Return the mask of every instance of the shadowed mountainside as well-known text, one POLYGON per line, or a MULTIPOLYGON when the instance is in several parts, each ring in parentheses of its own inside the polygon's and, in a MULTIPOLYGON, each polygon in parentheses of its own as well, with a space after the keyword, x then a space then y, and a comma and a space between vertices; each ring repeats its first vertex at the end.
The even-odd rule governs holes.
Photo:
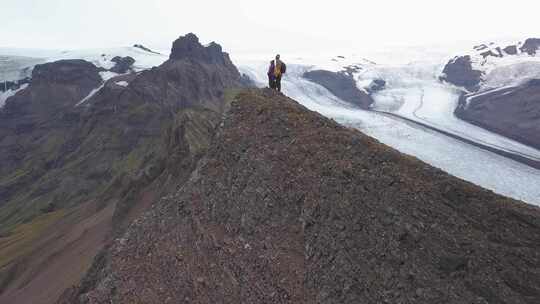
POLYGON ((371 96, 366 92, 358 88, 352 74, 345 72, 335 72, 323 70, 314 70, 305 72, 302 76, 307 79, 322 86, 339 98, 351 104, 351 105, 365 109, 369 109, 370 105, 374 102, 371 96))
POLYGON ((79 282, 112 231, 119 231, 163 193, 169 193, 189 177, 197 161, 205 152, 211 141, 231 93, 242 84, 238 71, 218 44, 203 47, 195 35, 189 34, 176 40, 170 59, 162 65, 143 72, 127 74, 113 78, 103 84, 97 68, 91 63, 80 60, 60 61, 35 67, 30 85, 9 100, 0 111, 0 234, 0 303, 53 303, 65 289, 79 282), (212 61, 206 60, 207 54, 211 54, 212 61))
POLYGON ((500 134, 540 150, 540 80, 535 79, 518 86, 490 92, 485 92, 476 96, 475 94, 465 95, 461 97, 460 104, 455 112, 456 116, 466 121, 500 134), (469 102, 465 101, 469 98, 469 102))

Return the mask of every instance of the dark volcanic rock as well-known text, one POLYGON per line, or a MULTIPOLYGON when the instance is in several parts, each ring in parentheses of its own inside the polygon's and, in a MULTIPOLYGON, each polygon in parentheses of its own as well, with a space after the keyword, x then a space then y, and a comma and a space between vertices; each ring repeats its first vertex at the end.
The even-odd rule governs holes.
POLYGON ((129 71, 134 63, 135 63, 135 59, 129 56, 124 57, 116 56, 110 60, 115 63, 115 66, 110 69, 110 71, 115 73, 122 74, 123 74, 129 71))
POLYGON ((140 44, 134 44, 133 47, 137 48, 150 53, 157 54, 161 54, 158 52, 156 52, 140 44))
POLYGON ((528 39, 527 39, 520 49, 521 51, 526 53, 530 55, 535 55, 537 51, 540 47, 540 39, 538 38, 530 38, 528 39))
POLYGON ((191 60, 195 60, 206 63, 226 64, 230 64, 229 54, 223 53, 221 46, 217 43, 213 42, 206 46, 201 45, 197 36, 191 33, 190 33, 182 37, 181 37, 174 42, 170 56, 170 59, 175 60, 180 60, 184 59, 191 60))
POLYGON ((481 82, 482 72, 472 68, 471 57, 467 55, 467 56, 456 57, 447 63, 443 70, 443 76, 441 76, 441 80, 448 82, 455 85, 464 87, 470 91, 474 91, 478 90, 478 86, 481 82))
POLYGON ((508 199, 460 180, 410 157, 405 156, 354 130, 345 128, 273 91, 265 90, 241 93, 233 103, 207 155, 203 158, 190 178, 174 195, 170 195, 155 204, 151 211, 136 219, 123 236, 118 238, 96 263, 81 289, 68 291, 60 303, 164 303, 171 301, 190 303, 521 303, 537 303, 540 299, 540 209, 508 199))
POLYGON ((349 74, 344 72, 334 72, 323 70, 314 70, 303 73, 303 77, 324 87, 337 97, 353 105, 366 109, 373 103, 373 99, 368 94, 357 87, 353 77, 349 74))
POLYGON ((382 79, 374 79, 369 85, 367 89, 368 93, 371 94, 375 93, 384 89, 386 85, 386 81, 382 79))
POLYGON ((72 60, 62 60, 46 64, 36 65, 32 73, 32 81, 33 85, 49 85, 60 84, 75 85, 83 87, 96 87, 102 80, 99 74, 99 70, 96 66, 89 62, 83 60, 76 59, 72 60))
POLYGON ((510 55, 516 55, 518 50, 517 51, 517 46, 513 45, 510 45, 506 47, 502 50, 506 53, 510 55))
POLYGON ((473 94, 468 105, 463 102, 456 110, 456 115, 462 119, 536 148, 540 150, 540 80, 532 80, 521 86, 484 94, 475 98, 473 94))

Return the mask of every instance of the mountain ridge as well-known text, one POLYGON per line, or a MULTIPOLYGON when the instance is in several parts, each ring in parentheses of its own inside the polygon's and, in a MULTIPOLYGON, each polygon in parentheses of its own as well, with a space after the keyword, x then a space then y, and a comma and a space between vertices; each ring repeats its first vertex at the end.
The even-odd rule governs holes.
POLYGON ((494 303, 499 302, 532 303, 540 298, 540 285, 536 278, 540 270, 540 259, 537 253, 540 236, 540 209, 500 196, 458 179, 381 144, 357 131, 343 127, 276 92, 268 90, 242 91, 234 100, 210 148, 188 180, 177 192, 158 201, 113 242, 86 279, 84 287, 67 291, 60 303, 97 303, 142 301, 146 303, 160 303, 177 300, 202 303, 304 303, 409 302, 494 303))

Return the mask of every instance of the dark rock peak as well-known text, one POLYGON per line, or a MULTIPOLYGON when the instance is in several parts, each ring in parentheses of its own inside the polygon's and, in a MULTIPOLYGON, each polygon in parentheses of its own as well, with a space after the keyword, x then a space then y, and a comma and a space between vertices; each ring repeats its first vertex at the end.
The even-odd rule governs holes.
POLYGON ((110 60, 115 63, 116 63, 114 67, 110 69, 111 72, 120 73, 118 74, 123 74, 129 71, 134 63, 135 63, 135 59, 130 56, 123 57, 117 56, 116 56, 110 60))
POLYGON ((204 63, 219 64, 227 64, 230 60, 227 53, 224 53, 221 46, 214 42, 205 47, 199 42, 199 38, 193 33, 190 33, 181 37, 174 42, 170 56, 170 60, 186 60, 199 61, 204 63))
POLYGON ((134 44, 133 47, 136 48, 140 49, 147 52, 155 54, 160 54, 161 56, 161 53, 157 52, 154 51, 146 47, 141 44, 134 44))
POLYGON ((87 61, 78 59, 72 60, 62 60, 54 62, 36 65, 32 73, 32 84, 87 84, 94 86, 98 83, 103 82, 99 74, 99 69, 93 64, 87 61))
POLYGON ((443 76, 441 76, 441 80, 451 83, 455 85, 465 87, 470 91, 474 91, 478 90, 478 86, 481 81, 482 72, 477 70, 473 69, 470 55, 456 57, 447 63, 443 70, 443 76))
POLYGON ((516 55, 518 50, 517 51, 517 46, 515 45, 508 45, 510 46, 506 46, 503 50, 506 54, 511 55, 516 55))
POLYGON ((526 39, 526 40, 520 49, 521 51, 526 53, 532 56, 533 55, 535 55, 537 50, 540 48, 540 38, 528 38, 530 39, 526 39))

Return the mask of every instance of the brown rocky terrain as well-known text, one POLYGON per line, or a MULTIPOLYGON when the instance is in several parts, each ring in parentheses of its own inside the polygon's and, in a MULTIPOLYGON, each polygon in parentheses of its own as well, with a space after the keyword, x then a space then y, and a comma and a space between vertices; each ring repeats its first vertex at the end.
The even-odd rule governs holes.
MULTIPOLYGON (((163 193, 168 193, 188 178, 197 161, 205 152, 227 106, 226 100, 234 88, 242 86, 240 75, 225 52, 216 43, 204 48, 195 35, 191 34, 176 40, 170 59, 162 65, 146 71, 124 75, 111 79, 94 95, 86 100, 90 92, 102 85, 99 69, 89 62, 80 60, 60 61, 35 67, 29 87, 8 100, 0 112, 0 303, 53 303, 67 287, 77 284, 87 270, 95 256, 114 232, 119 231, 163 193), (128 86, 118 85, 119 81, 127 82, 128 86)), ((133 60, 118 58, 119 63, 128 68, 133 60)))
POLYGON ((185 183, 155 202, 150 210, 134 220, 127 230, 102 252, 81 284, 65 292, 59 303, 538 303, 540 299, 540 209, 503 197, 461 180, 394 150, 357 131, 343 127, 274 91, 252 90, 240 93, 233 101, 205 156, 201 158, 185 183))

